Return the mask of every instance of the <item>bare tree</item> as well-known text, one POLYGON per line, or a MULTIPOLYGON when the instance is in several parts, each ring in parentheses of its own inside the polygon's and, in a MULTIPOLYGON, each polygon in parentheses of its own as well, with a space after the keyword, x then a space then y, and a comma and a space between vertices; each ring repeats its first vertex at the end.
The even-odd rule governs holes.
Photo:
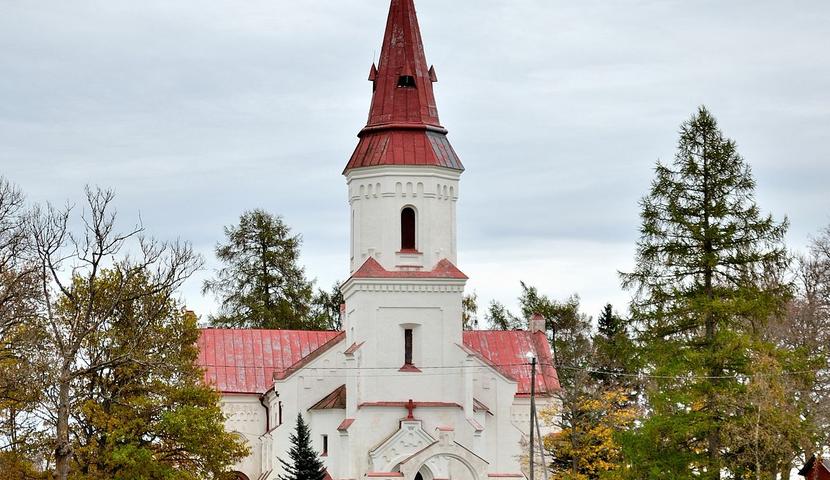
POLYGON ((49 386, 46 390, 47 400, 44 405, 47 420, 54 428, 54 445, 55 479, 66 480, 69 475, 73 456, 72 439, 72 418, 83 395, 78 389, 85 378, 96 373, 133 362, 132 350, 138 352, 146 340, 139 331, 116 356, 100 357, 88 349, 89 341, 105 328, 119 306, 142 297, 163 293, 174 295, 175 290, 202 265, 202 259, 193 252, 189 244, 181 242, 164 243, 145 238, 140 224, 122 233, 116 228, 116 213, 113 207, 114 193, 109 190, 86 188, 86 207, 80 217, 81 227, 77 233, 71 230, 72 207, 56 208, 51 205, 35 209, 28 223, 36 257, 42 298, 40 351, 49 366, 49 386), (102 291, 100 278, 106 272, 114 272, 115 286, 102 291), (150 288, 137 291, 129 287, 138 276, 146 277, 150 288))

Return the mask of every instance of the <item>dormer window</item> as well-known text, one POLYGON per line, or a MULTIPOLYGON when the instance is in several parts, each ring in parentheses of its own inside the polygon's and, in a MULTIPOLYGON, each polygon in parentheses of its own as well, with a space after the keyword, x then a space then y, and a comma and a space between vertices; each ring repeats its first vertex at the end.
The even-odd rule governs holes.
POLYGON ((410 207, 406 207, 401 212, 401 251, 403 252, 416 250, 416 215, 414 209, 410 207))
POLYGON ((415 88, 416 84, 415 77, 411 75, 400 75, 398 81, 398 85, 397 83, 398 88, 415 88))

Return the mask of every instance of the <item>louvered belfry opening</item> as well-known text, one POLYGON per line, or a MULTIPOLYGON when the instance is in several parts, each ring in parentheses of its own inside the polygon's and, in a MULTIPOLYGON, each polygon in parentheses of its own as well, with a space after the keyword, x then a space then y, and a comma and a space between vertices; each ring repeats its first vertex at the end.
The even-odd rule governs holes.
POLYGON ((401 251, 416 251, 416 218, 415 211, 409 207, 405 207, 401 213, 401 251))

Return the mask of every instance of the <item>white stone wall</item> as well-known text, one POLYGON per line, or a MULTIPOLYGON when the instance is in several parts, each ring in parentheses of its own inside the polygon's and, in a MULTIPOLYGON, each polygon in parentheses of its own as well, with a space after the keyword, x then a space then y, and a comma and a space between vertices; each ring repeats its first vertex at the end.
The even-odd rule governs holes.
MULTIPOLYGON (((527 399, 515 398, 517 383, 501 374, 462 346, 462 299, 466 281, 458 279, 351 279, 342 286, 347 308, 344 320, 345 339, 284 380, 277 381, 265 400, 271 410, 271 431, 267 433, 265 409, 257 396, 224 396, 229 430, 240 433, 252 448, 252 455, 237 467, 251 479, 271 470, 270 479, 283 473, 279 458, 286 458, 298 411, 311 426, 314 449, 321 450, 323 434, 328 436, 329 449, 324 461, 334 479, 363 479, 367 472, 391 468, 430 439, 445 441, 449 438, 486 460, 488 473, 520 473, 521 439, 527 432, 527 399), (411 398, 417 402, 442 402, 442 406, 421 406, 415 410, 420 436, 380 452, 379 448, 400 429, 407 409, 394 405, 371 405, 381 402, 405 402, 411 398), (310 407, 345 383, 347 387, 347 409, 308 411, 310 407), (404 329, 413 329, 413 363, 421 372, 399 371, 404 363, 404 329), (336 430, 347 417, 355 421, 347 431, 336 430), (489 408, 490 412, 474 411, 474 398, 489 408), (282 406, 283 425, 277 423, 280 402, 282 406), (351 354, 344 353, 355 344, 361 346, 351 354)), ((456 203, 458 199, 460 172, 436 167, 386 167, 351 170, 347 176, 351 214, 351 272, 355 271, 371 256, 389 271, 415 270, 430 271, 442 258, 457 263, 456 203), (418 254, 401 252, 400 211, 408 205, 416 210, 416 245, 418 254)), ((447 466, 447 472, 459 480, 470 476, 469 470, 447 466)))
POLYGON ((355 271, 372 255, 386 270, 394 270, 401 266, 416 267, 430 270, 441 260, 445 258, 457 264, 457 252, 456 205, 459 194, 459 180, 461 172, 438 167, 386 166, 352 170, 346 175, 351 209, 351 272, 355 271), (408 205, 416 210, 416 245, 419 255, 401 253, 401 236, 400 213, 408 205))
POLYGON ((265 407, 261 404, 259 395, 222 395, 222 410, 226 417, 226 430, 236 434, 244 439, 251 452, 249 456, 235 468, 252 478, 257 478, 260 472, 263 459, 263 441, 262 437, 266 429, 266 422, 265 407))
POLYGON ((459 346, 462 342, 461 310, 464 280, 373 280, 353 279, 346 283, 343 289, 347 307, 344 323, 348 344, 363 343, 356 355, 356 366, 367 370, 356 381, 356 403, 383 401, 404 401, 411 398, 424 401, 460 401, 463 405, 461 370, 456 370, 458 379, 445 374, 451 372, 442 368, 463 365, 464 355, 459 346), (404 329, 413 329, 413 363, 425 373, 397 372, 404 364, 404 329))
MULTIPOLYGON (((402 401, 413 398, 417 401, 440 401, 461 405, 442 407, 421 407, 414 410, 415 417, 422 420, 424 430, 437 438, 435 432, 440 427, 451 427, 454 431, 455 440, 489 462, 489 473, 518 473, 522 436, 527 434, 525 417, 529 407, 527 398, 515 398, 516 384, 457 346, 445 365, 468 366, 463 369, 447 369, 451 373, 438 375, 432 374, 391 373, 384 369, 376 372, 347 370, 349 363, 344 352, 349 346, 345 340, 316 359, 303 370, 276 384, 277 395, 267 396, 272 418, 276 419, 279 401, 283 403, 283 425, 271 424, 272 432, 266 436, 265 410, 257 395, 224 395, 222 408, 228 416, 227 429, 243 436, 252 448, 252 455, 237 466, 238 470, 255 479, 263 472, 272 470, 271 479, 283 472, 278 458, 286 458, 298 411, 303 414, 311 429, 314 449, 321 450, 322 435, 329 435, 329 455, 323 459, 334 478, 362 478, 373 468, 369 452, 396 432, 407 412, 403 407, 363 407, 348 415, 346 410, 307 411, 311 406, 343 384, 354 385, 354 379, 359 379, 361 402, 402 401), (464 408, 467 397, 473 397, 488 407, 492 413, 480 411, 468 415, 464 408), (355 422, 347 432, 339 432, 337 428, 345 418, 354 418, 355 422), (469 418, 485 428, 477 432, 469 418), (408 390, 411 384, 418 385, 421 391, 408 390)), ((541 407, 551 400, 540 400, 541 407)), ((355 356, 361 356, 362 347, 355 356)))

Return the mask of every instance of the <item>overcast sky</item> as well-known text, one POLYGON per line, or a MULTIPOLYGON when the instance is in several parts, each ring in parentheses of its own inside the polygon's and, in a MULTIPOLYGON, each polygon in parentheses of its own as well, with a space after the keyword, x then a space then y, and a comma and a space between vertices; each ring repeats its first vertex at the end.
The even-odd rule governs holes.
MULTIPOLYGON (((760 207, 778 218, 790 217, 789 245, 802 250, 812 234, 830 222, 830 50, 830 2, 823 0, 792 2, 748 0, 671 1, 667 0, 416 0, 429 63, 435 64, 441 82, 435 87, 440 115, 465 166, 459 208, 461 265, 483 305, 494 299, 514 305, 521 279, 558 298, 580 293, 587 313, 595 316, 606 301, 624 311, 628 294, 620 290, 616 271, 631 268, 639 221, 637 203, 649 186, 655 161, 673 158, 679 125, 702 103, 708 106, 754 170, 760 207)), ((348 212, 343 170, 367 116, 371 91, 367 71, 379 52, 389 0, 72 0, 0 0, 0 174, 21 186, 33 202, 79 200, 85 183, 114 188, 125 227, 140 218, 157 239, 189 239, 215 268, 212 248, 245 209, 262 208, 281 215, 304 238, 303 259, 308 274, 325 288, 348 275, 348 212)), ((206 315, 215 305, 198 292, 207 270, 187 283, 182 294, 189 306, 206 315)))

